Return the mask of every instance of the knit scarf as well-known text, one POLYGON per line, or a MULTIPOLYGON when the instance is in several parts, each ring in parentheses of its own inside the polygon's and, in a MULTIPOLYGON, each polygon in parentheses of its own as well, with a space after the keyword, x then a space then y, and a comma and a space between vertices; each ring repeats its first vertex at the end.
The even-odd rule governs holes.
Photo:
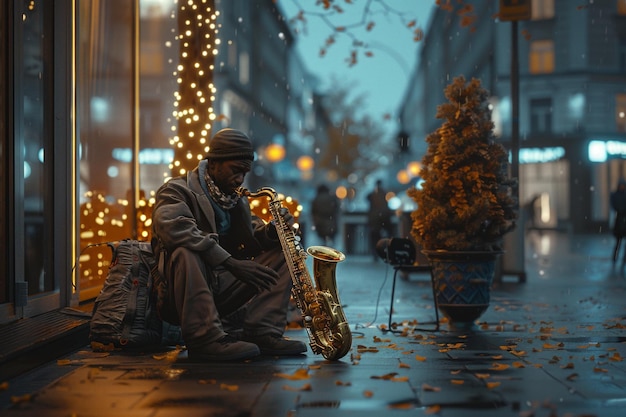
POLYGON ((208 194, 214 202, 224 210, 229 210, 233 208, 237 205, 238 200, 240 199, 240 195, 236 193, 229 195, 224 194, 215 184, 211 178, 207 170, 205 170, 204 180, 205 180, 208 192, 208 194))

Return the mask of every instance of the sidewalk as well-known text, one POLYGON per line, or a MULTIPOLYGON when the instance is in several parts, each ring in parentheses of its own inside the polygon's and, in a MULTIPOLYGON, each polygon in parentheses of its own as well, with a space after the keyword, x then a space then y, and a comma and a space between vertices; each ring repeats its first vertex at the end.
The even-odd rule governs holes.
MULTIPOLYGON (((527 283, 506 282, 494 284, 491 306, 471 331, 451 331, 445 322, 438 332, 417 329, 433 329, 434 312, 429 274, 416 274, 396 282, 393 318, 399 332, 386 331, 389 313, 393 268, 367 257, 351 257, 337 266, 338 287, 354 336, 352 351, 341 360, 331 363, 312 353, 292 358, 261 357, 245 363, 197 364, 186 362, 185 353, 95 354, 86 346, 8 382, 0 394, 0 415, 12 416, 162 416, 269 416, 273 417, 318 416, 417 416, 426 415, 464 417, 623 416, 626 403, 626 282, 623 272, 611 269, 612 236, 575 236, 550 232, 532 232, 527 236, 526 261, 527 283)), ((303 330, 289 330, 287 336, 309 342, 303 330)))

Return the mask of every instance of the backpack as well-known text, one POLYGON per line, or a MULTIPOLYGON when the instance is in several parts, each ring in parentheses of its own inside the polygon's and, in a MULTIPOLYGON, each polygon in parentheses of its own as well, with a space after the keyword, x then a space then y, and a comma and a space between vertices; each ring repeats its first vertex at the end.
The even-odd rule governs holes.
POLYGON ((113 253, 109 271, 100 294, 96 298, 90 322, 89 338, 93 350, 112 350, 116 348, 137 348, 149 346, 157 346, 161 344, 164 324, 157 313, 157 303, 158 293, 156 288, 164 282, 159 273, 150 242, 127 239, 116 244, 108 243, 113 253))

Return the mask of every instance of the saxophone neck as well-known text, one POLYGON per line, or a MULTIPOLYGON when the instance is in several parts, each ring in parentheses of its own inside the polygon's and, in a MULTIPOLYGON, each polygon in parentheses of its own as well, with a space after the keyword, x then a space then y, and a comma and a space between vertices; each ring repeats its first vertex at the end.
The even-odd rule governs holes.
POLYGON ((278 194, 273 188, 269 187, 263 187, 259 189, 255 192, 251 192, 243 187, 239 187, 236 191, 240 196, 255 198, 264 196, 269 198, 273 201, 278 200, 278 194))

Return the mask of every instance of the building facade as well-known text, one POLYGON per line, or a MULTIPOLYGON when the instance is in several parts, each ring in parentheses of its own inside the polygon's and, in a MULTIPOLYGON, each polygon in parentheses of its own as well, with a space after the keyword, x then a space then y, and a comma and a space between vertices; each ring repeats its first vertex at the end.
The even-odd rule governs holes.
MULTIPOLYGON (((581 6, 562 0, 531 0, 531 19, 517 22, 517 55, 519 78, 519 204, 523 206, 539 196, 537 226, 581 232, 606 232, 611 220, 609 196, 620 178, 626 177, 626 30, 626 3, 620 0, 601 0, 581 6)), ((420 54, 420 59, 402 110, 403 127, 417 143, 441 124, 435 117, 437 106, 444 101, 443 89, 455 76, 477 77, 490 92, 497 137, 510 149, 513 135, 511 66, 513 59, 512 21, 498 21, 499 1, 466 1, 462 12, 438 8, 431 19, 420 54)), ((415 145, 415 152, 425 151, 425 145, 420 149, 415 145)))
MULTIPOLYGON (((150 209, 154 192, 178 166, 174 143, 180 129, 177 111, 182 100, 178 93, 182 83, 184 47, 179 34, 185 23, 177 15, 182 4, 197 6, 196 18, 204 39, 199 46, 216 55, 208 66, 194 69, 212 72, 212 84, 202 86, 214 131, 227 125, 250 133, 256 146, 260 169, 250 175, 250 189, 263 181, 271 181, 275 172, 263 170, 266 147, 274 142, 290 150, 289 141, 298 139, 299 121, 316 116, 301 68, 295 70, 291 34, 276 4, 270 0, 224 0, 189 2, 146 0, 108 0, 104 2, 54 0, 31 2, 0 2, 0 264, 0 324, 87 302, 96 297, 107 274, 110 251, 104 243, 130 237, 145 240, 150 239, 150 209)), ((311 130, 315 121, 309 120, 311 130)))

